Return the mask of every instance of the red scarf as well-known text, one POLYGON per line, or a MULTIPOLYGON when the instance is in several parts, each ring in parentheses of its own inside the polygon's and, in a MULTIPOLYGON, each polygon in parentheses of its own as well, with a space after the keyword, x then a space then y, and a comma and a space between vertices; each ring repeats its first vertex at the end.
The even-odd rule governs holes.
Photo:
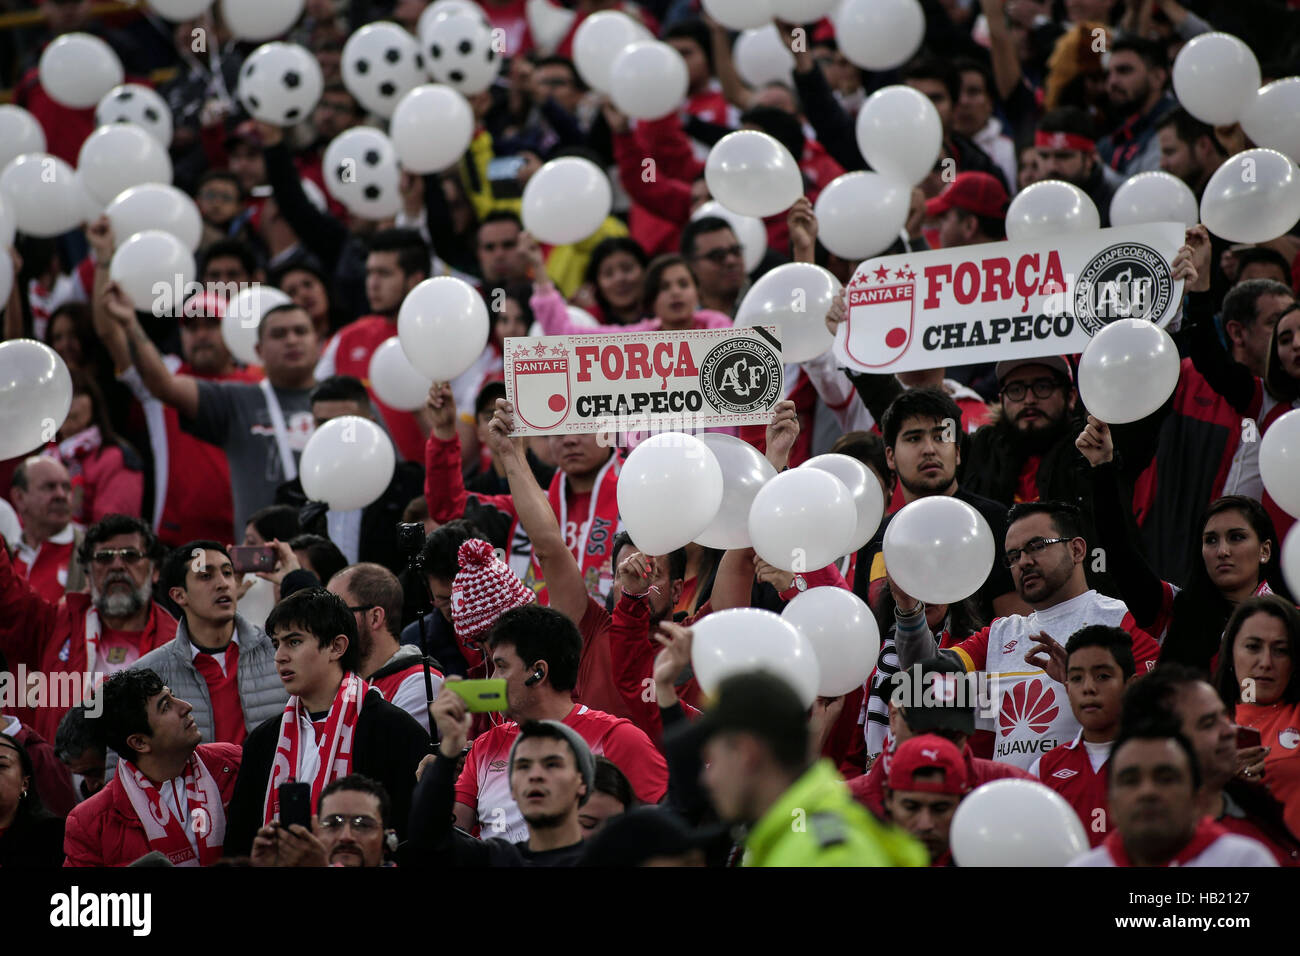
MULTIPOLYGON (((577 540, 573 550, 589 594, 601 601, 611 589, 614 575, 611 548, 613 539, 622 526, 618 513, 617 482, 622 463, 616 450, 599 472, 592 491, 587 516, 574 516, 579 519, 577 540)), ((548 489, 549 502, 558 519, 563 535, 569 517, 568 510, 567 476, 558 469, 548 489)), ((537 588, 535 582, 543 580, 540 565, 534 556, 530 576, 533 580, 524 582, 538 590, 538 603, 545 603, 545 587, 537 588)))
MULTIPOLYGON (((1163 865, 1169 867, 1185 865, 1208 849, 1211 844, 1229 832, 1224 827, 1205 816, 1198 824, 1191 841, 1163 865)), ((1115 866, 1128 868, 1133 866, 1124 848, 1121 836, 1118 830, 1113 830, 1102 844, 1108 851, 1115 866)))
POLYGON ((351 772, 355 728, 369 685, 356 674, 347 674, 340 684, 326 720, 324 730, 313 743, 303 744, 303 725, 308 724, 308 733, 315 736, 298 696, 290 697, 283 713, 274 761, 267 788, 263 825, 267 825, 278 816, 279 808, 278 791, 280 784, 293 780, 312 782, 311 807, 318 806, 321 791, 330 782, 351 772))
MULTIPOLYGON (((158 788, 133 764, 119 757, 117 776, 143 827, 151 849, 160 852, 175 866, 209 866, 221 857, 226 825, 225 813, 219 786, 195 750, 183 772, 184 792, 175 795, 184 802, 178 807, 179 817, 163 802, 158 788)), ((174 787, 174 780, 164 785, 174 787)))

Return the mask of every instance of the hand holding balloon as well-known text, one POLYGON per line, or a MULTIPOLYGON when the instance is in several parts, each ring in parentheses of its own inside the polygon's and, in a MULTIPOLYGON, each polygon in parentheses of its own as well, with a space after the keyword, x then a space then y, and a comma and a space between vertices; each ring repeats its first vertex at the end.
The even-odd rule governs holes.
POLYGON ((800 430, 795 403, 791 400, 787 399, 778 403, 774 411, 774 417, 766 432, 766 456, 775 469, 779 472, 787 466, 790 453, 797 438, 800 430))
POLYGON ((833 336, 837 333, 838 327, 848 319, 847 290, 842 290, 840 295, 835 298, 825 319, 827 328, 833 336))
POLYGON ((793 260, 797 262, 813 262, 818 230, 818 224, 812 204, 806 196, 801 196, 790 209, 787 218, 793 260))
POLYGON ((513 438, 513 405, 505 399, 497 399, 493 419, 489 422, 487 444, 492 452, 504 459, 522 452, 523 439, 513 438))
POLYGON ((455 423, 458 416, 454 398, 449 384, 445 382, 435 382, 430 388, 426 404, 432 423, 432 432, 440 441, 451 441, 455 436, 455 423))
POLYGON ((1093 467, 1112 461, 1114 456, 1112 439, 1108 424, 1089 414, 1087 425, 1076 440, 1076 446, 1093 467))
MULTIPOLYGON (((1179 275, 1176 268, 1174 278, 1184 278, 1186 292, 1202 292, 1210 290, 1211 266, 1211 253, 1212 249, 1208 231, 1204 226, 1198 224, 1188 229, 1185 234, 1185 245, 1180 249, 1179 256, 1186 251, 1189 257, 1190 274, 1179 275)), ((1175 267, 1179 258, 1175 258, 1175 267)))
POLYGON ((760 583, 769 583, 779 594, 789 590, 793 585, 795 574, 791 572, 784 571, 771 565, 756 555, 754 559, 755 577, 760 583))

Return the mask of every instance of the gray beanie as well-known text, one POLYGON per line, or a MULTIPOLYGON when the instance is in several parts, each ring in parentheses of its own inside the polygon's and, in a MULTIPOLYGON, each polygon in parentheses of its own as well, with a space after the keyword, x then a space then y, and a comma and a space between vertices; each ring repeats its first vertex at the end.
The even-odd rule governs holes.
POLYGON ((543 726, 559 731, 568 742, 575 753, 577 766, 587 789, 587 796, 591 794, 594 780, 595 760, 588 744, 574 729, 559 721, 551 720, 531 720, 524 723, 510 750, 508 766, 512 770, 516 750, 520 742, 537 726, 543 726))

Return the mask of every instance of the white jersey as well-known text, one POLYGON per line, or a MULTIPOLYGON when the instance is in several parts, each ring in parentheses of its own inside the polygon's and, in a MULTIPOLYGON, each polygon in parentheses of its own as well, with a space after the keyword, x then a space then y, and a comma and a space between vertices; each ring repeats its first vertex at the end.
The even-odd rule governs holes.
MULTIPOLYGON (((1247 837, 1229 833, 1221 835, 1198 853, 1185 860, 1176 860, 1168 865, 1183 867, 1274 867, 1278 865, 1275 858, 1262 843, 1247 837)), ((1066 864, 1072 867, 1115 867, 1119 866, 1108 847, 1104 844, 1066 864)))

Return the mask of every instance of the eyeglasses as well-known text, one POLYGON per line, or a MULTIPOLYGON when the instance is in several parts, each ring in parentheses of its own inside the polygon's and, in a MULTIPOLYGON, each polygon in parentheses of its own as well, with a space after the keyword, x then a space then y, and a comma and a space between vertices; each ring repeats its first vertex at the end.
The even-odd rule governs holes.
POLYGON ((1003 387, 1001 394, 1012 401, 1020 401, 1025 398, 1028 390, 1032 389, 1033 393, 1037 398, 1044 399, 1049 397, 1057 390, 1063 387, 1063 383, 1054 379, 1038 379, 1027 385, 1022 382, 1013 382, 1003 387))
POLYGON ((1036 555, 1044 550, 1050 545, 1069 542, 1073 538, 1061 537, 1047 539, 1039 537, 1032 539, 1026 543, 1023 549, 1011 549, 1004 554, 1003 559, 1006 567, 1010 568, 1017 564, 1022 554, 1036 555))
POLYGON ((347 816, 340 814, 333 814, 320 819, 319 824, 322 829, 329 831, 340 829, 346 824, 350 825, 353 831, 361 833, 367 833, 378 829, 381 825, 380 821, 368 815, 359 815, 347 816))
POLYGON ((123 562, 128 565, 136 565, 147 556, 136 548, 121 548, 119 549, 108 549, 97 551, 92 554, 92 560, 98 565, 106 567, 112 564, 115 558, 120 556, 123 562))
POLYGON ((695 259, 708 259, 712 264, 721 265, 730 257, 743 257, 743 250, 741 245, 737 244, 727 247, 722 247, 697 255, 695 259))

